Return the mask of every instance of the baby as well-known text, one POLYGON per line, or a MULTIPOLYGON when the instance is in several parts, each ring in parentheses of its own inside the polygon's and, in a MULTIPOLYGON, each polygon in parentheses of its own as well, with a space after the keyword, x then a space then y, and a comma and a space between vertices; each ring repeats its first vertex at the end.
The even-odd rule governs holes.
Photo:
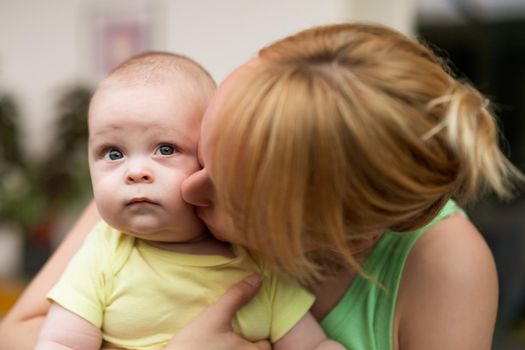
POLYGON ((255 272, 264 276, 263 287, 255 299, 238 312, 233 322, 234 329, 248 340, 270 339, 275 349, 345 349, 327 338, 308 311, 313 302, 313 296, 295 283, 278 279, 244 249, 218 240, 209 234, 190 206, 181 199, 180 184, 189 175, 198 170, 197 149, 201 118, 215 87, 213 79, 200 65, 186 57, 170 53, 152 52, 133 57, 120 65, 101 82, 91 102, 89 112, 89 163, 95 202, 103 219, 88 236, 59 281, 49 293, 48 298, 53 302, 39 338, 37 349, 98 349, 102 346, 129 349, 163 349, 176 332, 181 329, 199 313, 218 299, 230 285, 255 272))

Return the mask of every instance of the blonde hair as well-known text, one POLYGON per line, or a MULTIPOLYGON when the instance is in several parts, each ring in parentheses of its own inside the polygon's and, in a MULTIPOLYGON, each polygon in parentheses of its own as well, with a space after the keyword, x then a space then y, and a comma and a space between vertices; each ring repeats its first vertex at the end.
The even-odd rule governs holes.
POLYGON ((214 157, 214 180, 220 202, 232 217, 238 234, 276 270, 304 281, 323 276, 326 267, 339 266, 343 262, 363 272, 352 254, 351 241, 369 237, 369 233, 378 229, 409 231, 422 226, 431 220, 452 196, 464 204, 488 188, 504 198, 512 194, 511 178, 523 178, 501 152, 497 143, 498 132, 494 118, 489 111, 487 99, 467 83, 454 79, 429 49, 397 32, 378 26, 359 24, 342 24, 313 28, 279 41, 261 50, 258 62, 239 78, 226 100, 219 116, 214 157))

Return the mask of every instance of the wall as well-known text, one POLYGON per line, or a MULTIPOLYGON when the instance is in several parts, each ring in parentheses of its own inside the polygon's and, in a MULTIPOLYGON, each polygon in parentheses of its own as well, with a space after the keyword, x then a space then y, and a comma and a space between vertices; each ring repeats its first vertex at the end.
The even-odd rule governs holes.
POLYGON ((53 107, 61 91, 68 86, 81 82, 95 83, 101 77, 94 69, 94 61, 93 14, 102 11, 115 11, 152 6, 154 22, 154 35, 151 42, 151 49, 176 51, 191 56, 208 68, 217 81, 221 81, 231 70, 256 53, 260 47, 271 41, 304 28, 319 24, 352 20, 363 20, 381 22, 407 32, 412 29, 416 0, 379 0, 373 1, 351 0, 197 0, 193 1, 161 0, 110 0, 104 1, 82 0, 1 0, 0 5, 0 92, 5 91, 13 94, 18 98, 28 153, 35 157, 43 154, 52 137, 53 107))

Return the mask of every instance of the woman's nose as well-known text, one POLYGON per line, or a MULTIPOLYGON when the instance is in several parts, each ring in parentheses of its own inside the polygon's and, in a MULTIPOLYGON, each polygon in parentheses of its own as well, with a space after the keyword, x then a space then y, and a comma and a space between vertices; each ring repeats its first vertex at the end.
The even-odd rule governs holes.
POLYGON ((190 204, 201 207, 211 206, 213 198, 213 185, 209 177, 205 168, 204 168, 194 173, 184 180, 181 185, 181 193, 183 200, 190 204))

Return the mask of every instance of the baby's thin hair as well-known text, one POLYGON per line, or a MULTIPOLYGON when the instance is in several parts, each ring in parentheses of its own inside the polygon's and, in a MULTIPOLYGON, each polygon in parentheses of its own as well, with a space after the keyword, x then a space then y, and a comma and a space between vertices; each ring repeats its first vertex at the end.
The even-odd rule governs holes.
POLYGON ((210 73, 204 67, 194 60, 186 56, 175 53, 159 51, 148 51, 132 57, 126 60, 113 69, 105 80, 110 81, 116 80, 131 84, 157 83, 171 80, 177 77, 190 78, 187 80, 197 82, 196 88, 204 92, 207 98, 211 97, 216 87, 216 83, 210 73))

